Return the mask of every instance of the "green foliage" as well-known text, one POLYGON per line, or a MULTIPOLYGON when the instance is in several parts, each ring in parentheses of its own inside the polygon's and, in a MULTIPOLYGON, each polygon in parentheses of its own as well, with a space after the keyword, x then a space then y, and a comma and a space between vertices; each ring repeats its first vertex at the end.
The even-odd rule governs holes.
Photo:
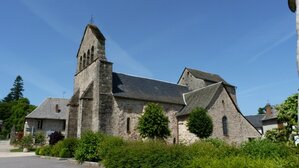
POLYGON ((42 148, 37 148, 35 151, 36 156, 37 155, 40 155, 40 149, 42 148))
POLYGON ((297 124, 297 118, 298 98, 298 94, 295 94, 287 98, 283 103, 278 106, 277 107, 279 113, 278 114, 278 119, 282 122, 287 123, 286 130, 286 131, 288 139, 292 132, 292 126, 296 126, 297 124))
POLYGON ((121 146, 125 144, 124 140, 118 137, 112 136, 106 136, 108 135, 104 136, 97 149, 97 153, 98 153, 101 159, 102 161, 102 159, 106 159, 106 158, 109 154, 112 149, 115 148, 121 147, 121 146))
POLYGON ((188 130, 192 133, 194 133, 197 137, 202 138, 208 138, 212 133, 213 129, 213 125, 211 117, 207 114, 207 110, 206 110, 202 108, 197 108, 193 109, 189 116, 187 123, 188 130))
POLYGON ((51 147, 51 150, 50 155, 53 156, 58 157, 59 156, 59 152, 63 149, 63 141, 62 140, 56 143, 56 144, 51 147))
POLYGON ((34 137, 35 141, 35 145, 44 145, 45 143, 46 138, 44 133, 42 132, 39 132, 35 133, 34 137))
POLYGON ((3 135, 7 135, 10 131, 13 125, 15 125, 15 131, 20 132, 18 131, 23 131, 25 120, 26 115, 33 111, 36 107, 30 104, 29 100, 26 98, 22 98, 18 100, 13 102, 5 103, 0 103, 0 107, 3 107, 4 109, 2 110, 7 110, 10 112, 5 111, 1 112, 5 114, 5 115, 9 115, 9 117, 4 119, 4 129, 2 133, 3 135))
POLYGON ((273 142, 287 142, 288 140, 287 130, 284 128, 278 129, 280 128, 275 128, 271 130, 269 130, 265 133, 265 137, 269 140, 273 142))
POLYGON ((270 141, 266 139, 261 139, 263 140, 256 140, 242 144, 241 149, 243 153, 244 154, 252 158, 286 158, 292 155, 290 150, 285 144, 281 143, 275 143, 270 141))
POLYGON ((74 138, 67 138, 58 142, 54 145, 52 146, 51 151, 51 156, 65 158, 69 158, 73 157, 77 148, 78 144, 78 139, 74 138))
POLYGON ((258 168, 278 168, 285 167, 288 163, 284 160, 280 159, 274 160, 276 159, 254 159, 242 156, 238 156, 221 158, 215 158, 207 156, 203 156, 203 157, 196 158, 191 161, 190 165, 186 166, 186 168, 202 168, 200 167, 209 168, 258 168))
POLYGON ((11 89, 10 93, 2 100, 5 102, 10 102, 20 100, 18 99, 23 98, 23 93, 22 93, 24 90, 23 85, 23 81, 22 77, 18 75, 15 80, 12 88, 11 89))
POLYGON ((265 114, 266 112, 266 107, 267 106, 258 108, 258 114, 265 114))
POLYGON ((125 145, 121 146, 117 148, 113 148, 104 161, 105 168, 113 168, 126 167, 130 168, 149 167, 166 168, 170 168, 177 167, 175 168, 185 167, 188 159, 190 159, 186 151, 187 147, 182 145, 169 145, 156 141, 151 141, 147 142, 130 142, 125 145))
POLYGON ((64 137, 61 132, 58 132, 56 131, 51 134, 49 136, 50 140, 49 138, 49 143, 50 145, 54 145, 59 141, 63 140, 64 138, 64 137))
POLYGON ((76 149, 77 149, 78 145, 78 139, 74 138, 67 138, 62 141, 62 148, 59 154, 59 157, 66 158, 66 157, 69 158, 74 157, 76 149))
POLYGON ((168 120, 167 116, 164 115, 163 109, 160 105, 153 103, 148 103, 145 109, 145 110, 144 114, 140 117, 138 124, 138 128, 137 129, 139 130, 140 134, 143 138, 147 137, 151 139, 163 139, 170 135, 170 131, 168 127, 169 120, 168 120))
POLYGON ((51 146, 47 145, 45 146, 44 146, 40 148, 39 149, 39 155, 47 156, 51 156, 51 146))
POLYGON ((85 161, 92 161, 97 162, 101 160, 99 155, 98 152, 98 151, 100 144, 104 137, 104 135, 100 133, 95 133, 91 131, 87 131, 83 133, 80 140, 79 141, 77 149, 75 153, 75 159, 79 161, 81 163, 85 161))
POLYGON ((24 136, 21 140, 21 147, 24 148, 31 149, 33 145, 33 137, 30 135, 26 135, 28 136, 24 136))

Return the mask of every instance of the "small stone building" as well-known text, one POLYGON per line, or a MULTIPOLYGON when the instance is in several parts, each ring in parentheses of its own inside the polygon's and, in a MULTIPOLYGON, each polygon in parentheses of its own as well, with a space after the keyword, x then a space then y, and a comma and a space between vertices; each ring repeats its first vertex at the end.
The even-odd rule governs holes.
POLYGON ((80 137, 85 130, 100 131, 108 134, 120 136, 126 139, 140 139, 137 129, 138 119, 144 111, 146 104, 150 102, 158 103, 164 108, 165 114, 169 119, 169 127, 172 133, 167 140, 170 143, 193 143, 197 138, 187 130, 186 123, 189 114, 193 108, 198 107, 206 108, 212 117, 214 126, 212 137, 224 139, 229 142, 241 143, 249 138, 255 138, 260 137, 259 132, 244 118, 237 105, 235 87, 223 80, 220 76, 188 68, 185 68, 179 80, 178 84, 174 84, 160 81, 113 72, 112 68, 114 64, 107 60, 105 52, 105 38, 98 28, 94 25, 88 24, 85 29, 81 43, 77 53, 77 65, 74 82, 74 93, 69 103, 69 109, 67 127, 67 137, 80 137))
POLYGON ((30 134, 38 131, 39 132, 43 132, 46 134, 53 133, 51 132, 58 131, 63 133, 65 132, 68 109, 67 105, 69 101, 68 99, 56 98, 47 98, 46 100, 33 111, 29 114, 27 115, 25 119, 24 134, 30 134))

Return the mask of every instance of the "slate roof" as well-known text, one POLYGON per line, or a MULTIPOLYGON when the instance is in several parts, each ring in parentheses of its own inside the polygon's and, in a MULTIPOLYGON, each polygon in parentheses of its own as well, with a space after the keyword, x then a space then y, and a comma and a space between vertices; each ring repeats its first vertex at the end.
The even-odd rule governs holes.
POLYGON ((222 82, 226 85, 234 87, 236 87, 232 85, 227 82, 221 77, 219 75, 206 72, 202 71, 189 68, 186 68, 194 77, 202 79, 213 82, 218 83, 218 82, 222 82))
POLYGON ((256 128, 262 128, 262 119, 264 118, 264 114, 259 114, 257 115, 253 115, 245 116, 246 119, 256 128))
POLYGON ((30 118, 45 119, 58 119, 65 120, 67 117, 67 113, 68 109, 67 105, 69 102, 69 100, 68 99, 56 98, 47 98, 43 103, 36 108, 36 109, 26 116, 26 118, 30 118), (60 109, 60 112, 56 112, 56 104, 58 104, 58 108, 60 109))
POLYGON ((113 73, 113 95, 116 97, 121 97, 141 100, 170 103, 177 104, 185 105, 182 94, 185 93, 189 91, 187 87, 175 84, 160 81, 149 79, 139 77, 131 76, 119 73, 113 73))
POLYGON ((278 112, 276 112, 278 111, 274 108, 271 109, 272 113, 273 114, 269 115, 265 114, 262 120, 264 121, 267 120, 277 119, 278 112))
POLYGON ((216 95, 217 95, 222 91, 223 87, 223 86, 222 82, 218 82, 220 83, 213 84, 203 88, 195 90, 191 92, 184 94, 185 101, 187 105, 177 114, 177 116, 181 116, 189 114, 194 108, 199 107, 206 109, 210 107, 213 104, 217 97, 216 95))

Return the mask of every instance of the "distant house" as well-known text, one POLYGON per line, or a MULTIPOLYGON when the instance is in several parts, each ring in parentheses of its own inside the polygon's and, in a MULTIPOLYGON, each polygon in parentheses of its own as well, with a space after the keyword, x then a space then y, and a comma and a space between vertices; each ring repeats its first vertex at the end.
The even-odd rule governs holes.
POLYGON ((65 130, 67 114, 68 109, 67 105, 69 101, 68 99, 56 98, 47 98, 46 100, 33 111, 29 114, 26 117, 24 129, 24 133, 27 134, 32 133, 37 131, 41 131, 47 134, 51 132, 57 131, 64 132, 65 130))
POLYGON ((274 128, 281 128, 283 127, 283 123, 279 121, 277 117, 278 113, 274 107, 269 104, 268 104, 264 107, 266 108, 266 112, 265 114, 261 114, 255 115, 245 116, 248 121, 263 135, 269 130, 271 130, 274 128))

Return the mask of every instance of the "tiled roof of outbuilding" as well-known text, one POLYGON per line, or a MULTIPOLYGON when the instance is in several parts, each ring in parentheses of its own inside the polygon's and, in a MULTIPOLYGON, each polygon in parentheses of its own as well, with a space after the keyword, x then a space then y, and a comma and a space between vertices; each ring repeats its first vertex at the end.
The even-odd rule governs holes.
POLYGON ((116 97, 121 97, 135 99, 148 101, 159 102, 178 104, 185 105, 182 94, 189 91, 187 87, 175 84, 160 81, 149 79, 138 77, 131 76, 119 73, 113 73, 113 95, 116 97))
POLYGON ((205 108, 203 109, 209 108, 216 99, 218 94, 222 91, 223 87, 223 86, 222 82, 218 82, 220 83, 213 84, 203 88, 195 90, 191 92, 184 94, 185 101, 187 105, 179 112, 177 116, 181 116, 189 114, 194 108, 198 107, 205 108))
POLYGON ((26 116, 26 118, 30 118, 47 119, 64 119, 64 121, 67 117, 67 113, 68 109, 67 105, 69 102, 69 100, 68 99, 56 98, 47 98, 43 103, 36 108, 36 109, 26 116), (60 111, 61 112, 56 112, 56 106, 57 104, 60 111))
POLYGON ((218 82, 222 82, 226 85, 236 87, 228 83, 221 77, 219 75, 206 72, 204 72, 202 71, 189 68, 186 68, 193 76, 197 78, 202 79, 213 82, 218 83, 218 82))

